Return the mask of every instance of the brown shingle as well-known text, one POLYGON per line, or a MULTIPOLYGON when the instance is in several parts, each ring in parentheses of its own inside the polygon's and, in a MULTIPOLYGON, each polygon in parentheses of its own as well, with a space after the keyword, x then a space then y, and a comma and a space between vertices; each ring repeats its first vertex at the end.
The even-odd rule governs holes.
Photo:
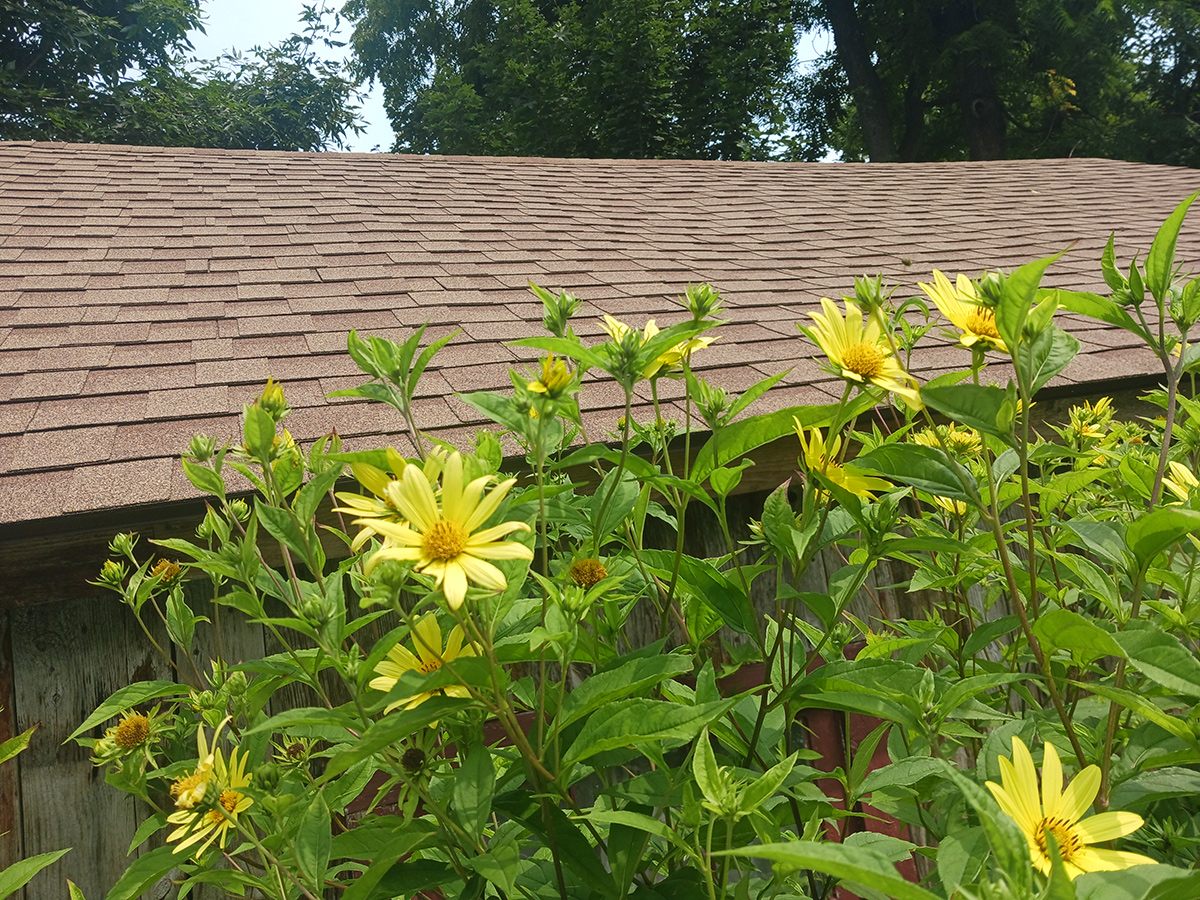
MULTIPOLYGON (((363 381, 345 352, 348 329, 402 341, 427 322, 426 340, 463 329, 435 361, 418 390, 420 424, 465 445, 479 414, 451 396, 458 391, 507 388, 507 369, 541 354, 503 342, 540 332, 541 304, 526 291, 530 279, 552 291, 571 290, 586 302, 573 326, 590 343, 603 338, 597 317, 606 311, 639 326, 652 317, 662 326, 686 317, 675 301, 689 282, 711 281, 725 293, 727 325, 695 366, 711 382, 738 391, 768 374, 792 369, 758 409, 832 400, 841 390, 794 327, 821 298, 849 292, 856 274, 881 272, 911 297, 933 267, 972 274, 1054 252, 1078 237, 1072 252, 1048 271, 1047 284, 1104 292, 1097 259, 1113 229, 1122 261, 1145 251, 1159 224, 1182 197, 1200 187, 1196 171, 1095 160, 1054 160, 896 166, 410 157, 386 155, 260 153, 0 142, 0 523, 196 496, 173 460, 195 429, 236 439, 239 411, 268 375, 285 380, 295 410, 287 425, 302 443, 336 427, 352 447, 388 440, 409 448, 397 415, 379 404, 323 396, 363 381)), ((1153 360, 1120 330, 1070 317, 1084 351, 1059 381, 1085 384, 1154 371, 1153 360)), ((591 428, 611 428, 624 397, 608 380, 591 385, 582 396, 591 428)), ((966 356, 933 337, 916 351, 914 370, 932 374, 966 363, 966 356)), ((1179 258, 1194 267, 1200 253, 1200 230, 1189 224, 1179 240, 1179 258)), ((661 397, 669 407, 679 399, 680 384, 663 382, 661 397)))

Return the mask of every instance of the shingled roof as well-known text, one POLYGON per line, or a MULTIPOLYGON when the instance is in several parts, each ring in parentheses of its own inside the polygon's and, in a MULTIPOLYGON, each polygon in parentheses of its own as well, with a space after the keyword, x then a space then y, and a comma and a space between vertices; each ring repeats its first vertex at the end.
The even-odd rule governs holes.
MULTIPOLYGON (((839 391, 793 328, 822 296, 845 293, 856 274, 877 273, 910 291, 936 267, 953 272, 1012 266, 1076 243, 1047 279, 1053 285, 1102 291, 1097 260, 1111 230, 1125 254, 1145 250, 1160 222, 1185 195, 1200 188, 1200 171, 1099 160, 1054 160, 884 166, 674 161, 610 161, 253 152, 0 142, 0 534, 61 518, 195 498, 176 457, 196 430, 227 440, 238 434, 240 410, 269 376, 283 382, 294 410, 287 426, 302 443, 336 428, 350 447, 386 441, 406 448, 398 417, 379 405, 326 398, 329 392, 363 381, 344 349, 349 329, 400 339, 428 321, 433 335, 462 328, 425 379, 417 410, 422 427, 451 438, 472 431, 478 416, 453 393, 508 385, 507 370, 532 355, 504 342, 540 332, 541 309, 526 283, 572 291, 587 302, 576 330, 599 335, 598 316, 607 312, 639 326, 649 315, 670 323, 680 315, 672 300, 691 282, 711 282, 724 293, 729 324, 696 364, 710 380, 737 390, 770 373, 793 370, 769 398, 769 407, 825 401, 839 391)), ((1125 334, 1093 324, 1075 324, 1085 351, 1058 382, 1082 387, 1149 371, 1148 359, 1125 334)), ((611 428, 621 398, 611 384, 585 391, 589 415, 611 428)), ((961 352, 940 344, 918 352, 915 369, 923 376, 966 362, 961 352)), ((1180 242, 1181 259, 1200 260, 1200 229, 1190 228, 1180 242)))

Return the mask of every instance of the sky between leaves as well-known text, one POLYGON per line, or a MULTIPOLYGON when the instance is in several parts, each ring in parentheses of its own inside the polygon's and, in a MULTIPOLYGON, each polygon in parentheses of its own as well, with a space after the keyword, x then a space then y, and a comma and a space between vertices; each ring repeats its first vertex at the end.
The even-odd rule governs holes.
MULTIPOLYGON (((202 9, 206 17, 206 33, 192 32, 189 36, 198 58, 211 59, 233 49, 244 51, 255 45, 266 46, 279 43, 301 29, 300 13, 304 4, 303 0, 205 0, 202 9)), ((361 135, 349 135, 347 149, 359 152, 379 151, 386 152, 390 149, 394 136, 383 105, 382 85, 375 84, 363 102, 360 114, 365 121, 365 129, 361 135)), ((831 37, 824 33, 802 35, 798 58, 802 65, 826 51, 831 45, 831 37)), ((350 26, 344 23, 339 38, 348 39, 350 26)))

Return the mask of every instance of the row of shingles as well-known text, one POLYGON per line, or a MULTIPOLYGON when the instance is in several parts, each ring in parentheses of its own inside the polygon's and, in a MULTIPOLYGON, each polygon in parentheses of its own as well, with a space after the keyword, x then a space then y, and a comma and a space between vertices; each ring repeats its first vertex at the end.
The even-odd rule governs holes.
MULTIPOLYGON (((483 180, 464 189, 462 172, 446 171, 436 161, 389 159, 390 177, 382 184, 378 170, 360 172, 354 180, 355 189, 365 193, 381 218, 372 229, 394 243, 388 249, 393 271, 357 272, 356 290, 366 293, 403 291, 403 307, 396 312, 404 328, 378 334, 397 340, 407 337, 417 325, 428 323, 427 339, 442 336, 462 327, 479 330, 481 343, 468 347, 461 336, 442 352, 423 380, 414 408, 419 424, 444 436, 455 438, 463 423, 479 421, 476 413, 448 398, 452 388, 500 387, 513 355, 497 342, 521 322, 512 306, 533 307, 526 292, 506 288, 491 271, 497 262, 484 254, 512 252, 496 235, 506 224, 484 200, 499 188, 483 180), (395 241, 395 232, 403 231, 403 241, 395 241), (460 204, 454 202, 455 190, 462 195, 460 204)), ((340 409, 328 416, 331 421, 343 421, 346 413, 359 417, 359 426, 352 426, 351 437, 381 439, 408 446, 395 432, 400 418, 383 408, 361 405, 352 409, 340 409)), ((331 390, 357 383, 362 378, 323 379, 322 386, 331 390)))
MULTIPOLYGON (((38 347, 33 360, 17 358, 21 373, 8 397, 27 409, 36 402, 5 468, 10 471, 66 468, 109 459, 112 450, 114 427, 93 428, 82 391, 93 370, 107 364, 114 353, 127 351, 129 341, 110 331, 90 341, 83 290, 98 281, 97 290, 105 290, 116 268, 104 259, 102 244, 124 220, 119 206, 102 204, 95 195, 96 167, 68 151, 51 158, 44 151, 29 153, 15 169, 21 177, 20 186, 5 186, 28 194, 29 203, 4 244, 38 251, 43 272, 27 271, 19 264, 6 266, 6 280, 17 282, 19 313, 27 327, 14 329, 2 345, 7 355, 38 347), (56 433, 31 430, 58 415, 69 415, 73 426, 56 433), (59 250, 66 250, 63 262, 53 262, 59 250), (53 167, 45 165, 50 158, 58 164, 53 167)), ((28 475, 5 479, 4 518, 58 514, 69 495, 70 476, 42 477, 28 475)))
MULTIPOLYGON (((112 455, 123 462, 77 469, 66 492, 66 512, 100 503, 141 502, 165 498, 169 491, 170 475, 167 457, 177 452, 196 422, 194 417, 205 412, 228 412, 225 391, 221 385, 203 386, 194 384, 196 373, 186 353, 190 342, 218 343, 220 338, 205 331, 228 323, 222 319, 203 318, 194 310, 196 297, 188 298, 190 308, 163 302, 165 298, 137 296, 139 277, 154 276, 155 282, 172 281, 172 290, 208 288, 238 283, 227 273, 209 273, 183 281, 168 276, 180 270, 169 251, 158 252, 159 260, 144 261, 147 246, 162 247, 163 239, 153 231, 180 222, 195 227, 196 219, 143 203, 137 212, 142 216, 119 235, 106 236, 116 256, 132 257, 135 261, 122 263, 128 274, 113 276, 85 298, 106 304, 110 314, 91 317, 103 321, 122 320, 125 332, 142 332, 149 318, 148 344, 138 352, 138 368, 123 368, 120 362, 88 377, 88 386, 95 395, 103 430, 116 424, 119 432, 112 455), (115 479, 138 487, 134 495, 115 499, 105 496, 115 479), (154 383, 154 390, 122 396, 118 394, 139 378, 154 383), (175 417, 176 422, 138 423, 158 417, 175 417), (170 359, 172 343, 185 352, 170 359), (124 410, 112 400, 115 395, 126 401, 124 410), (193 342, 171 341, 180 336, 192 336, 193 342), (147 404, 138 413, 139 400, 147 404)), ((162 205, 163 190, 161 173, 140 171, 123 180, 125 184, 144 184, 162 205)), ((43 403, 44 425, 52 427, 68 424, 54 417, 79 417, 78 404, 70 408, 49 409, 43 403)), ((62 426, 51 437, 55 450, 87 444, 62 426)), ((147 199, 122 188, 122 202, 136 203, 147 199)), ((187 264, 193 272, 201 268, 193 252, 187 264)))

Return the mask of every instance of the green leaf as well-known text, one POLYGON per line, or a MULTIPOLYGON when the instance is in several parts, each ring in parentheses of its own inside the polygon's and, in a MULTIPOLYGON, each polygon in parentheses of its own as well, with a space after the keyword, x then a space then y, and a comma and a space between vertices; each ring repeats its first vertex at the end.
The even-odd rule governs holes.
POLYGON ((1077 519, 1062 523, 1079 539, 1083 547, 1123 570, 1129 562, 1124 538, 1118 530, 1108 523, 1077 519))
POLYGON ((1115 232, 1110 232, 1110 236, 1102 254, 1101 263, 1102 272, 1106 285, 1115 292, 1126 290, 1127 282, 1116 267, 1114 242, 1115 238, 1115 232))
POLYGON ((468 834, 482 834, 492 810, 495 782, 495 775, 490 752, 484 744, 472 744, 455 775, 452 797, 452 805, 459 823, 468 834))
POLYGON ((1200 895, 1200 872, 1193 870, 1189 871, 1166 865, 1141 865, 1118 871, 1085 873, 1076 880, 1078 900, 1193 900, 1200 895))
POLYGON ((1013 881, 1016 896, 1026 897, 1032 895, 1032 862, 1027 840, 1017 824, 1007 815, 984 789, 950 764, 944 764, 944 770, 958 787, 967 802, 976 812, 999 869, 1007 874, 1013 881))
POLYGON ((68 879, 67 880, 69 896, 69 900, 86 900, 85 896, 75 883, 68 879))
POLYGON ((186 686, 166 681, 146 681, 127 686, 116 691, 103 703, 73 732, 65 739, 64 743, 127 710, 146 701, 168 696, 187 696, 191 690, 186 686))
POLYGON ((333 756, 330 760, 324 775, 324 780, 329 780, 382 749, 409 736, 419 729, 436 721, 457 710, 471 706, 473 701, 442 696, 435 696, 412 709, 396 711, 385 716, 364 732, 360 740, 348 749, 333 756))
POLYGON ((1031 343, 1022 344, 1017 351, 1018 359, 1025 371, 1032 373, 1032 381, 1031 390, 1035 393, 1053 378, 1064 370, 1080 351, 1081 345, 1077 339, 1056 326, 1052 326, 1039 334, 1031 343))
POLYGON ((745 787, 738 800, 739 812, 744 814, 752 812, 774 796, 793 769, 797 758, 796 753, 779 762, 745 787))
POLYGON ((1125 653, 1111 634, 1098 626, 1090 619, 1074 611, 1065 609, 1054 609, 1041 615, 1032 626, 1033 632, 1047 653, 1051 653, 1056 649, 1067 650, 1087 663, 1105 656, 1125 657, 1125 653))
POLYGON ((518 408, 511 397, 486 391, 457 394, 459 398, 480 412, 488 419, 517 434, 526 435, 529 422, 529 415, 518 408))
MULTIPOLYGON (((1149 339, 1144 330, 1129 314, 1123 307, 1111 300, 1092 293, 1067 291, 1058 291, 1058 299, 1061 306, 1066 309, 1119 327, 1144 339, 1149 339)), ((1113 290, 1125 290, 1125 279, 1117 272, 1120 287, 1113 290)))
POLYGON ((291 513, 287 510, 264 503, 261 498, 255 497, 255 506, 257 517, 265 529, 282 544, 302 559, 307 559, 307 550, 305 538, 291 513))
POLYGON ((340 466, 320 473, 308 481, 300 490, 293 504, 293 511, 298 520, 302 522, 308 522, 315 514, 319 505, 341 476, 342 470, 340 466))
POLYGON ((722 788, 724 781, 721 776, 720 768, 715 757, 707 729, 704 729, 695 742, 691 769, 697 784, 706 800, 719 807, 723 806, 726 799, 722 788))
POLYGON ((538 336, 512 341, 508 343, 515 346, 523 346, 547 351, 576 360, 580 364, 592 369, 603 369, 603 359, 591 349, 582 345, 576 338, 561 338, 554 336, 538 336))
POLYGON ((637 502, 641 487, 638 481, 627 471, 612 469, 604 477, 589 501, 589 516, 595 538, 603 541, 619 526, 632 511, 637 502))
POLYGON ((27 748, 31 737, 38 726, 39 725, 35 724, 20 734, 12 738, 0 743, 0 763, 3 763, 13 758, 27 748))
POLYGON ((1145 264, 1145 282, 1155 300, 1161 302, 1165 299, 1170 288, 1174 272, 1174 262, 1177 239, 1185 217, 1191 204, 1196 200, 1200 193, 1194 193, 1180 203, 1159 229, 1148 253, 1145 264))
POLYGON ((1174 715, 1169 715, 1143 696, 1134 692, 1109 686, 1096 682, 1070 682, 1077 687, 1124 706, 1178 738, 1186 742, 1194 749, 1200 748, 1195 735, 1187 722, 1174 715))
POLYGON ((910 485, 928 493, 968 502, 972 502, 972 495, 964 486, 964 482, 973 491, 977 490, 975 479, 966 469, 949 459, 941 449, 914 444, 899 443, 885 445, 855 460, 855 466, 883 475, 891 480, 910 485))
POLYGON ((331 837, 331 818, 329 809, 322 793, 318 792, 303 814, 298 825, 294 843, 297 864, 309 883, 320 893, 323 889, 324 881, 330 855, 331 837))
POLYGON ((1015 615, 1008 615, 992 621, 983 623, 972 631, 963 646, 963 654, 965 658, 972 658, 981 650, 997 639, 1013 632, 1020 626, 1020 619, 1015 615))
POLYGON ((220 497, 225 497, 225 485, 221 476, 208 467, 197 464, 182 456, 181 461, 186 476, 193 485, 200 491, 220 497))
POLYGON ((1024 264, 1005 279, 996 311, 997 329, 1010 351, 1020 345, 1025 324, 1036 297, 1037 289, 1047 267, 1063 255, 1063 252, 1024 264))
POLYGON ((794 416, 806 428, 827 426, 840 411, 844 421, 849 421, 872 407, 875 402, 868 394, 863 393, 851 400, 843 410, 841 403, 818 406, 798 406, 748 418, 732 424, 720 431, 718 444, 711 438, 700 450, 691 471, 691 479, 701 484, 715 467, 739 461, 751 451, 779 439, 795 433, 794 416), (719 450, 719 458, 714 458, 714 453, 719 450))
POLYGON ((244 442, 247 452, 256 459, 264 463, 268 461, 276 434, 276 424, 270 415, 260 406, 256 404, 244 406, 244 442))
POLYGON ((824 842, 796 841, 787 843, 765 844, 714 852, 714 856, 730 855, 771 860, 794 869, 809 869, 825 873, 884 893, 895 900, 940 900, 937 895, 901 877, 886 856, 865 848, 848 847, 838 843, 824 842))
POLYGON ((139 900, 142 894, 178 865, 180 858, 174 851, 173 846, 163 846, 150 851, 135 859, 128 867, 107 895, 105 900, 139 900))
POLYGON ((587 885, 600 893, 604 897, 616 900, 617 892, 612 877, 601 862, 596 851, 581 831, 556 804, 541 804, 530 792, 515 790, 496 797, 493 806, 502 816, 506 815, 520 822, 548 846, 554 846, 560 859, 584 880, 587 885))
POLYGON ((563 758, 563 768, 600 753, 620 747, 644 745, 662 740, 687 741, 694 739, 701 729, 730 709, 736 701, 730 700, 701 704, 689 707, 670 702, 641 699, 614 702, 590 717, 563 758))
POLYGON ((1013 439, 1011 427, 998 424, 1001 410, 1007 398, 1006 392, 998 387, 989 385, 955 384, 936 387, 925 386, 921 390, 921 398, 928 407, 961 424, 983 433, 990 434, 1011 443, 1013 439))
POLYGON ((937 874, 948 896, 955 896, 955 892, 960 886, 973 884, 979 875, 988 850, 985 834, 981 827, 955 828, 939 841, 936 858, 937 864, 937 874))
POLYGON ((627 699, 665 680, 692 671, 691 659, 681 653, 661 653, 662 642, 658 642, 659 651, 650 656, 641 656, 625 661, 620 660, 585 679, 565 697, 559 715, 558 727, 560 731, 587 715, 615 701, 627 699))
POLYGON ((1160 507, 1141 516, 1129 525, 1126 531, 1126 541, 1141 567, 1145 567, 1158 553, 1176 543, 1189 534, 1200 531, 1200 511, 1177 506, 1160 507))
POLYGON ((67 853, 69 849, 40 854, 16 862, 0 871, 0 900, 4 900, 26 885, 35 875, 67 853))
POLYGON ((1130 622, 1128 629, 1115 635, 1116 642, 1120 644, 1132 665, 1149 678, 1173 693, 1200 699, 1200 663, 1193 652, 1183 645, 1177 638, 1149 622, 1130 622))
MULTIPOLYGON (((709 562, 684 555, 679 562, 679 578, 691 593, 717 613, 728 627, 742 634, 756 636, 758 632, 758 615, 746 593, 734 580, 728 577, 709 562)), ((643 562, 651 573, 664 580, 669 580, 674 565, 675 555, 672 551, 648 550, 643 552, 643 562)))
POLYGON ((321 707, 305 707, 286 710, 263 721, 245 730, 244 734, 248 735, 266 732, 271 733, 303 725, 318 725, 326 727, 346 729, 347 740, 352 736, 352 731, 356 726, 356 721, 336 710, 332 710, 321 707))

